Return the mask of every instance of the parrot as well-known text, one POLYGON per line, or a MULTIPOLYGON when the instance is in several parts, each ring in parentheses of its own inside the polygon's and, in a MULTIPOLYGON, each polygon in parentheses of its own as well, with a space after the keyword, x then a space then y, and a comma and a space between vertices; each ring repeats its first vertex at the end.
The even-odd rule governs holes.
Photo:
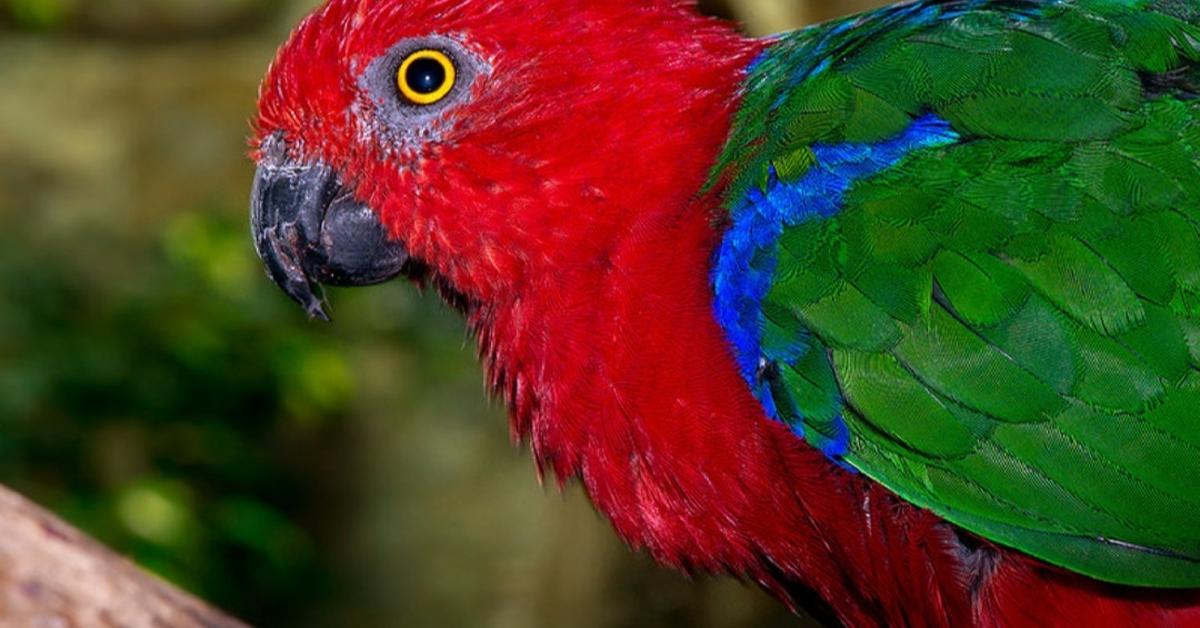
POLYGON ((323 286, 370 286, 401 278, 436 290, 461 315, 477 345, 488 388, 507 408, 513 435, 560 484, 577 481, 624 542, 670 568, 738 577, 837 626, 1200 626, 1200 3, 1195 0, 913 0, 780 35, 754 37, 682 0, 326 0, 298 25, 278 51, 260 87, 250 150, 257 169, 250 200, 253 241, 269 277, 313 318, 329 320, 323 286))

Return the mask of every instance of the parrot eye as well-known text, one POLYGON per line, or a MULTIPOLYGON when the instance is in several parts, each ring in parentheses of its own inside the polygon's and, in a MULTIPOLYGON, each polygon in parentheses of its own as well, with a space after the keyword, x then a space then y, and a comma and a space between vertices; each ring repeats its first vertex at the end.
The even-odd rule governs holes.
POLYGON ((491 65, 459 40, 449 36, 432 35, 401 40, 360 70, 357 79, 361 96, 368 99, 358 111, 359 119, 367 125, 363 129, 379 134, 380 138, 394 145, 414 146, 443 137, 456 121, 453 117, 445 115, 450 109, 472 98, 476 90, 472 89, 480 78, 491 74, 491 65))
POLYGON ((413 104, 423 106, 435 104, 445 98, 453 89, 457 80, 457 69, 454 63, 446 53, 435 49, 422 49, 410 53, 402 62, 397 72, 397 85, 403 97, 413 104))

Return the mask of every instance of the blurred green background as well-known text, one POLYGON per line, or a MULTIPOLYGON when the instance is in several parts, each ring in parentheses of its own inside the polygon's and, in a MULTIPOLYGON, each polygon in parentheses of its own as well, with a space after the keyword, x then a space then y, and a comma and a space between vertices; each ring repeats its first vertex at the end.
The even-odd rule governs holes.
MULTIPOLYGON (((311 324, 265 278, 250 246, 246 208, 252 168, 244 156, 257 83, 275 48, 315 0, 0 0, 0 481, 30 496, 151 570, 259 626, 708 627, 796 625, 797 620, 755 588, 724 579, 689 580, 625 549, 577 489, 540 488, 527 453, 510 445, 504 413, 485 399, 479 370, 461 322, 435 300, 401 284, 332 294, 337 324, 311 324)), ((705 10, 742 19, 753 33, 773 32, 880 3, 876 0, 731 0, 705 3, 705 10)))

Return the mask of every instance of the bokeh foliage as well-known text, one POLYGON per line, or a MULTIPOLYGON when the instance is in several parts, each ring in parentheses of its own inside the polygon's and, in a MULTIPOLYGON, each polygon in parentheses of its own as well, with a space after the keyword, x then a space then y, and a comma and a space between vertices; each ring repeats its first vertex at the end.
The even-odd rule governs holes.
MULTIPOLYGON (((284 305, 248 284, 259 275, 243 252, 245 229, 216 214, 184 213, 173 219, 159 239, 142 248, 115 241, 104 243, 126 259, 127 268, 109 282, 78 271, 63 260, 61 247, 5 246, 0 252, 0 353, 6 358, 0 376, 0 476, 164 576, 215 599, 232 601, 253 590, 257 613, 280 618, 288 611, 287 593, 320 584, 319 565, 303 522, 310 472, 305 453, 334 431, 356 389, 348 365, 334 339, 289 321, 284 305)), ((37 242, 15 221, 6 225, 14 243, 37 242)))
MULTIPOLYGON (((159 574, 257 624, 285 626, 793 626, 794 618, 758 591, 726 580, 688 581, 626 551, 575 489, 563 501, 537 486, 527 454, 510 447, 502 413, 483 398, 480 374, 460 321, 432 300, 402 285, 334 294, 334 326, 312 325, 265 280, 249 243, 246 209, 251 166, 243 155, 256 82, 276 46, 312 0, 0 0, 0 405, 0 482, 13 486, 159 574)), ((741 0, 729 6, 709 1, 707 10, 737 13, 763 32, 851 8, 847 3, 741 0)))

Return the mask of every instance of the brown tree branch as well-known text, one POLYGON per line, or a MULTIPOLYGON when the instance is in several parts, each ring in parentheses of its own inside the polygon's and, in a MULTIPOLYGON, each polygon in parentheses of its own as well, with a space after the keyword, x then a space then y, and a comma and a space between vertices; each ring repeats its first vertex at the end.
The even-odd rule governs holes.
POLYGON ((245 628, 244 624, 227 616, 140 569, 43 509, 7 489, 0 487, 0 628, 16 627, 79 628, 245 628))

